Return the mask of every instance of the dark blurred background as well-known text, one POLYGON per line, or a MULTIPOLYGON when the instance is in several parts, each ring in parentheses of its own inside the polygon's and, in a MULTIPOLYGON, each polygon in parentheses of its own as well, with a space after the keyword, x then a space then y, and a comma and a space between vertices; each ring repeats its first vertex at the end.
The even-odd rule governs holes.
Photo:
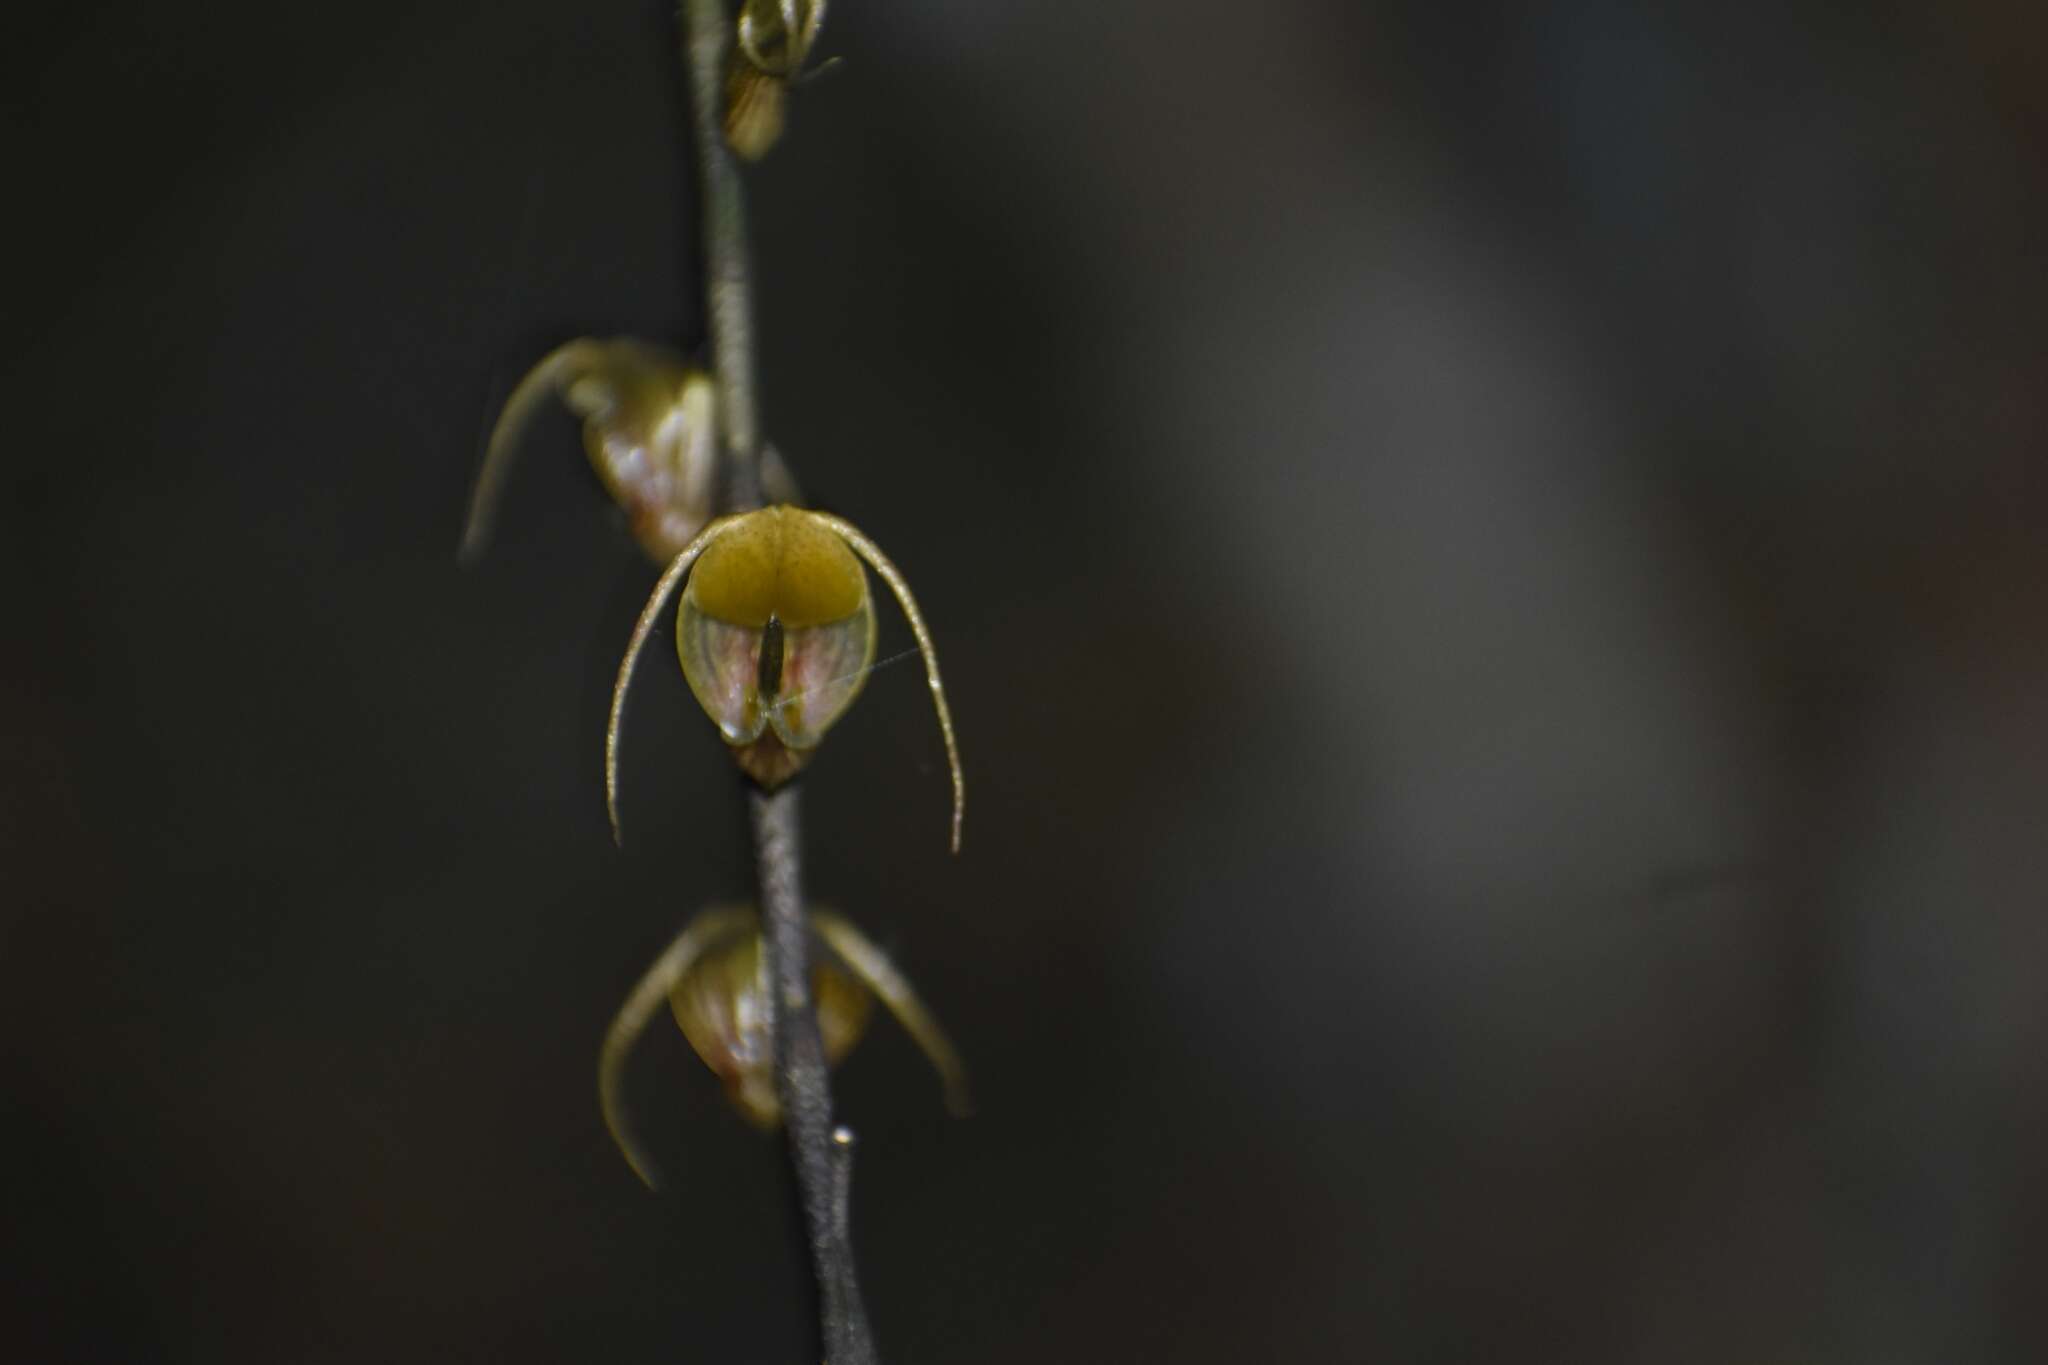
MULTIPOLYGON (((862 1132, 854 1225, 873 1316, 889 1361, 2019 1362, 2048 1358, 2048 434, 2044 11, 2018 3, 1840 7, 897 1, 836 6, 823 47, 846 64, 797 95, 787 142, 751 178, 768 428, 815 496, 868 529, 911 575, 939 637, 970 773, 966 852, 946 857, 943 760, 914 664, 880 672, 806 780, 809 884, 897 955, 968 1054, 981 1111, 949 1122, 913 1048, 884 1025, 839 1075, 842 1113, 862 1132)), ((801 1361, 813 1349, 804 1264, 780 1149, 742 1126, 672 1029, 642 1046, 631 1091, 674 1192, 646 1195, 598 1123, 593 1058, 619 996, 693 910, 749 891, 737 779, 671 666, 643 672, 627 749, 624 853, 606 837, 598 763, 611 672, 652 576, 605 503, 565 415, 543 422, 515 474, 492 554, 466 573, 453 554, 485 423, 525 365, 576 334, 702 339, 682 89, 663 3, 78 6, 10 44, 12 225, 0 589, 0 1098, 5 1175, 0 1356, 27 1361, 801 1361)))

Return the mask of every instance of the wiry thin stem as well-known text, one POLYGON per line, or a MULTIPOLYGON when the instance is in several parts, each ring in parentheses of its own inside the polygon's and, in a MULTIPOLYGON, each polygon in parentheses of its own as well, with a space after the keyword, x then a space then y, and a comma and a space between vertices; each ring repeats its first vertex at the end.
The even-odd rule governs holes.
POLYGON ((759 404, 756 375, 751 274, 743 195, 738 169, 724 137, 726 84, 734 21, 726 0, 684 0, 684 59, 689 70, 700 180, 706 304, 718 397, 718 412, 727 458, 726 511, 745 511, 761 505, 759 404))
MULTIPOLYGON (((858 1287, 847 1228, 846 1193, 850 1179, 851 1143, 836 1143, 827 1067, 810 991, 809 930, 802 893, 800 828, 796 790, 788 786, 775 793, 752 793, 764 949, 772 990, 778 1087, 820 1290, 824 1354, 827 1365, 875 1365, 877 1357, 858 1287)), ((683 0, 685 60, 689 68, 703 210, 706 306, 728 472, 723 511, 749 511, 762 503, 761 452, 750 271, 742 185, 724 134, 727 76, 734 22, 727 0, 683 0)))
POLYGON ((777 1086, 799 1184, 821 1298, 825 1359, 828 1365, 873 1365, 877 1359, 858 1285, 847 1225, 846 1192, 850 1180, 851 1140, 835 1130, 824 1049, 810 993, 810 945, 801 884, 800 822, 796 787, 787 786, 774 793, 755 792, 750 801, 758 863, 764 943, 772 984, 771 1005, 777 1062, 777 1086))

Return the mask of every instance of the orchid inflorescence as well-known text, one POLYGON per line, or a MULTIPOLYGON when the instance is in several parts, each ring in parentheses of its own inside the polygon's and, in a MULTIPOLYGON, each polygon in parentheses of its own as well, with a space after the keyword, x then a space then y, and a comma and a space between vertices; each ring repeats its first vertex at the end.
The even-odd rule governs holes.
MULTIPOLYGON (((550 351, 513 389, 489 435, 461 549, 472 560, 487 542, 513 457, 536 416, 554 398, 583 420, 583 445, 594 469, 647 555, 666 566, 634 628, 615 685, 605 743, 605 791, 614 837, 619 839, 618 764, 624 707, 634 664, 677 587, 676 646, 684 680, 744 773, 765 792, 783 786, 803 768, 875 670, 877 624, 867 570, 879 575, 903 610, 923 659, 952 784, 951 846, 960 848, 965 783, 932 638, 905 578, 874 542, 847 520, 798 506, 797 484, 771 446, 760 450, 759 483, 772 505, 718 517, 713 511, 734 492, 721 486, 721 422, 715 377, 666 347, 629 338, 582 338, 550 351)), ((631 1136, 620 1096, 629 1049, 663 1002, 742 1115, 761 1127, 779 1125, 766 965, 757 914, 749 907, 713 909, 692 920, 648 971, 623 1004, 601 1050, 599 1084, 604 1121, 634 1170, 652 1185, 652 1167, 631 1136)), ((810 984, 828 1060, 835 1064, 861 1035, 873 998, 879 998, 934 1063, 955 1112, 966 1108, 964 1071, 946 1036, 902 975, 844 918, 818 910, 808 917, 819 951, 810 984)), ((783 88, 800 76, 824 15, 824 0, 745 0, 737 21, 727 135, 741 155, 760 155, 780 131, 783 88)))

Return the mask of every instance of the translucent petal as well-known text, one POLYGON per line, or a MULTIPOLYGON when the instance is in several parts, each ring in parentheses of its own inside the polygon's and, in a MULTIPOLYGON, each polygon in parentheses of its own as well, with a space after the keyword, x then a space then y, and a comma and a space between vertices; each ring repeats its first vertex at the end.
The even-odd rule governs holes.
POLYGON ((616 502, 626 511, 635 534, 653 557, 664 561, 674 556, 709 519, 716 459, 713 387, 707 375, 678 367, 664 368, 648 357, 634 356, 629 366, 622 343, 613 343, 613 369, 595 372, 571 387, 565 397, 570 407, 585 416, 584 443, 592 462, 616 502))
POLYGON ((720 622, 698 608, 686 590, 677 620, 677 650, 684 676, 700 706, 715 723, 729 744, 746 744, 758 738, 768 723, 758 696, 758 661, 763 639, 762 630, 720 622))

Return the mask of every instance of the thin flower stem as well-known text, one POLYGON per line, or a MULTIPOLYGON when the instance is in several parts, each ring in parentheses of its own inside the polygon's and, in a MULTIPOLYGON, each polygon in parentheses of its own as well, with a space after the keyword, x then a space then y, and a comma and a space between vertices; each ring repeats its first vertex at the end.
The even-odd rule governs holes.
MULTIPOLYGON (((876 1365, 877 1357, 857 1281, 847 1226, 852 1136, 834 1125, 826 1059, 810 990, 810 933, 802 891, 800 817, 795 786, 750 794, 766 961, 771 980, 777 1083, 820 1295, 824 1357, 828 1365, 876 1365)), ((702 206, 706 309, 726 462, 724 512, 748 511, 761 505, 759 406, 755 364, 752 284, 742 185, 724 131, 727 74, 734 22, 727 0, 683 0, 683 55, 690 75, 702 206)))
POLYGON ((748 511, 761 505, 759 400, 756 374, 752 288, 743 187, 724 133, 726 84, 734 21, 727 0, 683 0, 684 60, 689 72, 702 208, 705 295, 720 426, 727 456, 726 512, 748 511))
POLYGON ((801 884, 801 839, 797 788, 787 785, 774 793, 754 792, 751 801, 765 942, 773 985, 771 997, 778 1091, 800 1189, 820 1293, 825 1356, 828 1365, 873 1365, 877 1359, 858 1286, 848 1230, 847 1198, 852 1147, 851 1134, 834 1126, 825 1054, 809 988, 810 945, 801 884))

